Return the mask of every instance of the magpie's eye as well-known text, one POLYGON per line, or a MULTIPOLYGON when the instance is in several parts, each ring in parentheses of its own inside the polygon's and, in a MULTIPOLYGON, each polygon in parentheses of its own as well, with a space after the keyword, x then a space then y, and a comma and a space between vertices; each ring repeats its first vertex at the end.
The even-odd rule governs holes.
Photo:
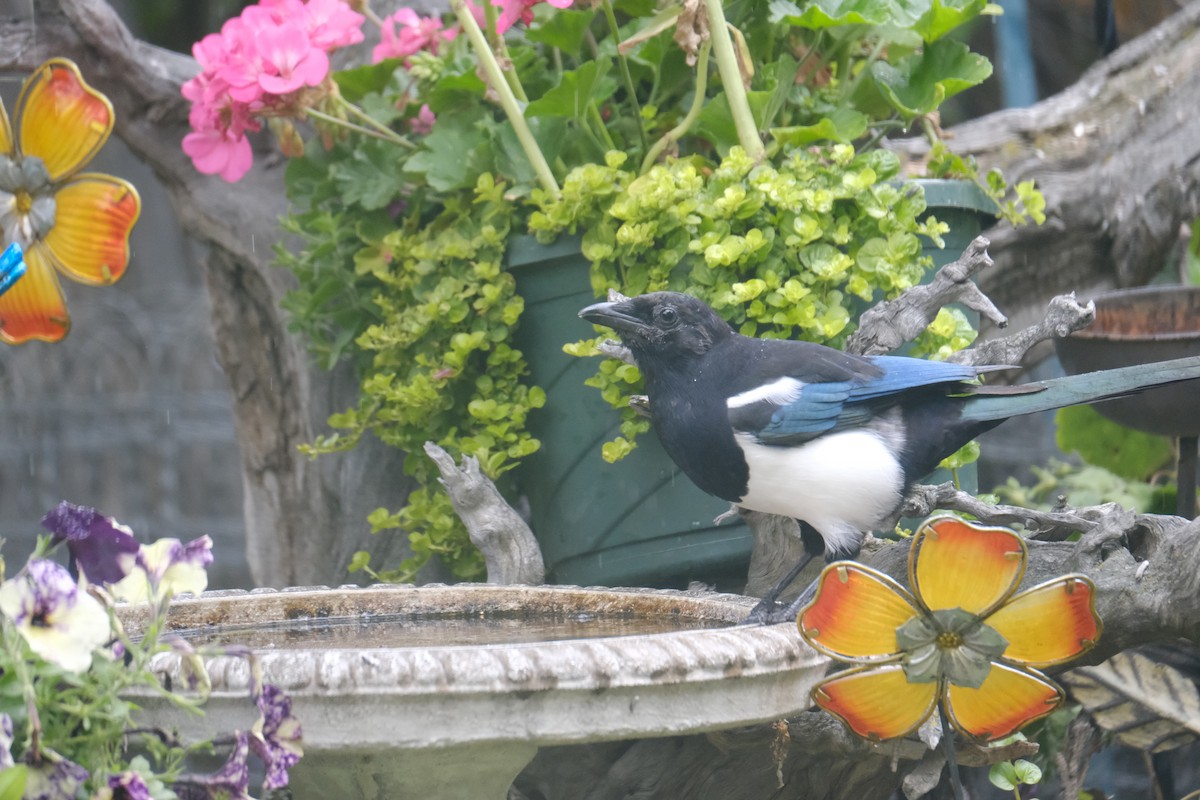
POLYGON ((660 309, 657 316, 660 324, 664 327, 673 327, 678 321, 678 313, 674 307, 667 306, 660 309))

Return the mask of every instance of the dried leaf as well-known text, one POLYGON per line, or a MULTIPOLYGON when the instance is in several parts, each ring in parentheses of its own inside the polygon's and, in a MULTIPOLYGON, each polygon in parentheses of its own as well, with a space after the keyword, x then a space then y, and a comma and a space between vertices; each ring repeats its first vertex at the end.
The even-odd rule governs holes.
POLYGON ((1071 696, 1085 707, 1103 729, 1114 733, 1126 745, 1150 752, 1163 752, 1191 742, 1200 736, 1200 693, 1195 684, 1177 670, 1134 652, 1120 654, 1097 666, 1079 668, 1063 674, 1062 680, 1070 689, 1071 696))
POLYGON ((708 19, 706 10, 701 0, 684 0, 682 10, 678 17, 674 38, 676 42, 687 55, 687 65, 695 66, 700 45, 709 38, 708 19))

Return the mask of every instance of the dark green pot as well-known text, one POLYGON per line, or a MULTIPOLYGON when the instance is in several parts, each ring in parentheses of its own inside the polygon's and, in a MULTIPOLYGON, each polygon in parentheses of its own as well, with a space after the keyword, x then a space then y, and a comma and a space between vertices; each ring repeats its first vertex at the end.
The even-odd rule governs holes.
MULTIPOLYGON (((700 491, 675 467, 652 434, 641 437, 635 452, 614 465, 601 459, 601 444, 619 435, 619 416, 584 381, 595 372, 595 361, 565 355, 563 345, 593 335, 592 326, 577 317, 579 310, 594 302, 589 276, 589 262, 580 254, 578 239, 564 238, 544 247, 531 237, 516 237, 509 246, 508 262, 526 306, 515 341, 530 365, 531 382, 546 389, 546 407, 530 415, 530 429, 542 442, 541 450, 524 461, 517 473, 520 489, 529 501, 533 530, 543 550, 549 582, 563 584, 683 588, 691 581, 702 581, 723 590, 742 591, 752 548, 752 536, 742 523, 712 524, 729 505, 700 491)), ((930 208, 952 228, 944 249, 927 251, 939 266, 958 256, 981 229, 981 212, 991 204, 974 186, 945 181, 926 182, 930 208), (943 189, 949 193, 943 206, 943 189)))

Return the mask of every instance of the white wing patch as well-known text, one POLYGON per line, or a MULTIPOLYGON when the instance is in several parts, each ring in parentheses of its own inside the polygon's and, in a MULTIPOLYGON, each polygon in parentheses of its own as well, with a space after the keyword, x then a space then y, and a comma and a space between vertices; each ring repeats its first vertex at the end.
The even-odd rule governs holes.
POLYGON ((783 377, 769 383, 759 386, 745 392, 729 397, 726 402, 727 408, 732 409, 744 407, 759 402, 767 402, 781 406, 786 405, 798 398, 806 383, 791 377, 783 377))

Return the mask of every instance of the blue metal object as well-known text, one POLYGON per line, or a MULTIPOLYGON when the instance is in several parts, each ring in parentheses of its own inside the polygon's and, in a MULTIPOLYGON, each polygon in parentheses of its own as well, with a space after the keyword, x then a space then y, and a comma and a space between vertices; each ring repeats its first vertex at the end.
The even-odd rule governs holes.
POLYGON ((14 242, 7 247, 0 255, 0 296, 8 291, 26 272, 26 267, 21 246, 14 242))
POLYGON ((996 18, 997 57, 1003 90, 1004 106, 1010 108, 1031 106, 1038 101, 1038 93, 1029 35, 1028 7, 1026 0, 998 0, 1004 12, 996 18))

